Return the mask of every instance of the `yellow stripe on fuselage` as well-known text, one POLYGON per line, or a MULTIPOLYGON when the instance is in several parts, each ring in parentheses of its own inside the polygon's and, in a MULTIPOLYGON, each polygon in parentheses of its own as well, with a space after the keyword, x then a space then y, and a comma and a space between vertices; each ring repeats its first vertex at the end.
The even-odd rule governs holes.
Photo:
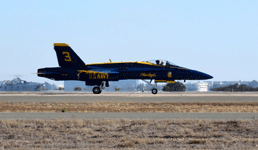
MULTIPOLYGON (((128 62, 124 62, 120 61, 122 62, 109 62, 99 63, 95 63, 85 64, 88 65, 97 65, 110 64, 123 64, 136 63, 141 64, 152 65, 156 65, 148 62, 139 62, 137 61, 133 62, 135 61, 128 62)), ((161 65, 157 65, 155 66, 159 66, 161 65)))
POLYGON ((162 80, 155 80, 155 83, 160 82, 175 83, 175 81, 162 80))
MULTIPOLYGON (((86 66, 89 65, 104 65, 119 64, 141 64, 153 66, 159 67, 163 67, 164 68, 168 66, 159 65, 147 62, 135 61, 136 62, 130 61, 132 62, 109 62, 99 63, 95 63, 85 64, 86 66)), ((173 67, 171 66, 168 68, 172 68, 183 69, 188 70, 185 68, 173 67)))
POLYGON ((82 72, 89 74, 87 73, 97 73, 104 74, 108 75, 108 73, 99 72, 90 70, 78 70, 79 73, 83 73, 82 72))
POLYGON ((167 82, 167 80, 155 80, 155 83, 160 82, 167 82))

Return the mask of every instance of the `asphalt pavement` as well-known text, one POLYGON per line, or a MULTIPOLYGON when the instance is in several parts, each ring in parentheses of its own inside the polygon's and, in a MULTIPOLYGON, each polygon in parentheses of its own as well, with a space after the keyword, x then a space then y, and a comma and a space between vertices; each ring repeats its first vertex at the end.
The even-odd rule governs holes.
MULTIPOLYGON (((107 93, 103 92, 102 94, 95 95, 89 92, 88 93, 78 92, 73 93, 63 92, 0 92, 0 102, 258 102, 258 92, 210 92, 198 93, 190 92, 160 93, 156 95, 147 92, 145 93, 107 93)), ((151 119, 155 120, 160 119, 196 119, 227 120, 231 120, 246 119, 250 120, 258 118, 258 113, 17 113, 10 112, 6 113, 0 113, 0 120, 5 119, 68 119, 72 118, 93 119, 151 119)))
POLYGON ((258 102, 258 92, 250 93, 241 93, 237 92, 229 93, 196 93, 188 92, 182 93, 184 92, 172 93, 159 93, 155 95, 148 93, 104 93, 100 94, 84 93, 42 93, 30 92, 32 93, 26 92, 0 92, 0 101, 17 102, 258 102))
POLYGON ((258 119, 258 113, 0 113, 0 120, 7 119, 69 119, 73 118, 86 119, 132 119, 130 120, 137 119, 149 119, 153 120, 172 119, 199 119, 220 120, 249 120, 258 119))

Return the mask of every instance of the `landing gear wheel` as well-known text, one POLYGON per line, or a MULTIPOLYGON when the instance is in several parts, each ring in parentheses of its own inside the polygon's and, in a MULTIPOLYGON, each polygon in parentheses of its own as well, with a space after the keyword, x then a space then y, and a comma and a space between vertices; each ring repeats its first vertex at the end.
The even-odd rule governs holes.
POLYGON ((152 89, 152 94, 157 94, 158 92, 159 91, 155 88, 152 89))
POLYGON ((94 94, 100 94, 101 92, 100 87, 94 87, 92 91, 93 91, 94 94))

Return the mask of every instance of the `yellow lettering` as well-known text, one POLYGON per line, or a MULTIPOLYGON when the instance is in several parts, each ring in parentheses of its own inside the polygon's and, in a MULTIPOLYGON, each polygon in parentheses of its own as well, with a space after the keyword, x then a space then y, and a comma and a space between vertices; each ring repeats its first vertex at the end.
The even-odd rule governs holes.
POLYGON ((63 60, 67 61, 71 61, 71 58, 69 52, 62 52, 62 53, 65 57, 65 59, 63 60))
POLYGON ((145 73, 141 73, 140 76, 148 76, 152 78, 152 77, 156 77, 156 74, 155 73, 151 74, 152 73, 147 74, 145 73))
POLYGON ((88 78, 91 79, 108 79, 109 78, 109 74, 96 72, 92 71, 86 71, 78 70, 79 73, 77 75, 79 79, 81 73, 83 72, 88 75, 88 78))

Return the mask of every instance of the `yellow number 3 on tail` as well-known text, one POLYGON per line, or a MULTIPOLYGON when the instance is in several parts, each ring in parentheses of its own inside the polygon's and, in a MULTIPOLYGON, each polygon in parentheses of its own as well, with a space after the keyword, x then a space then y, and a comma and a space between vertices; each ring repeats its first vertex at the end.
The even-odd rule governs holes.
POLYGON ((67 61, 71 61, 71 58, 69 52, 62 52, 62 53, 65 57, 65 59, 63 60, 67 61))

